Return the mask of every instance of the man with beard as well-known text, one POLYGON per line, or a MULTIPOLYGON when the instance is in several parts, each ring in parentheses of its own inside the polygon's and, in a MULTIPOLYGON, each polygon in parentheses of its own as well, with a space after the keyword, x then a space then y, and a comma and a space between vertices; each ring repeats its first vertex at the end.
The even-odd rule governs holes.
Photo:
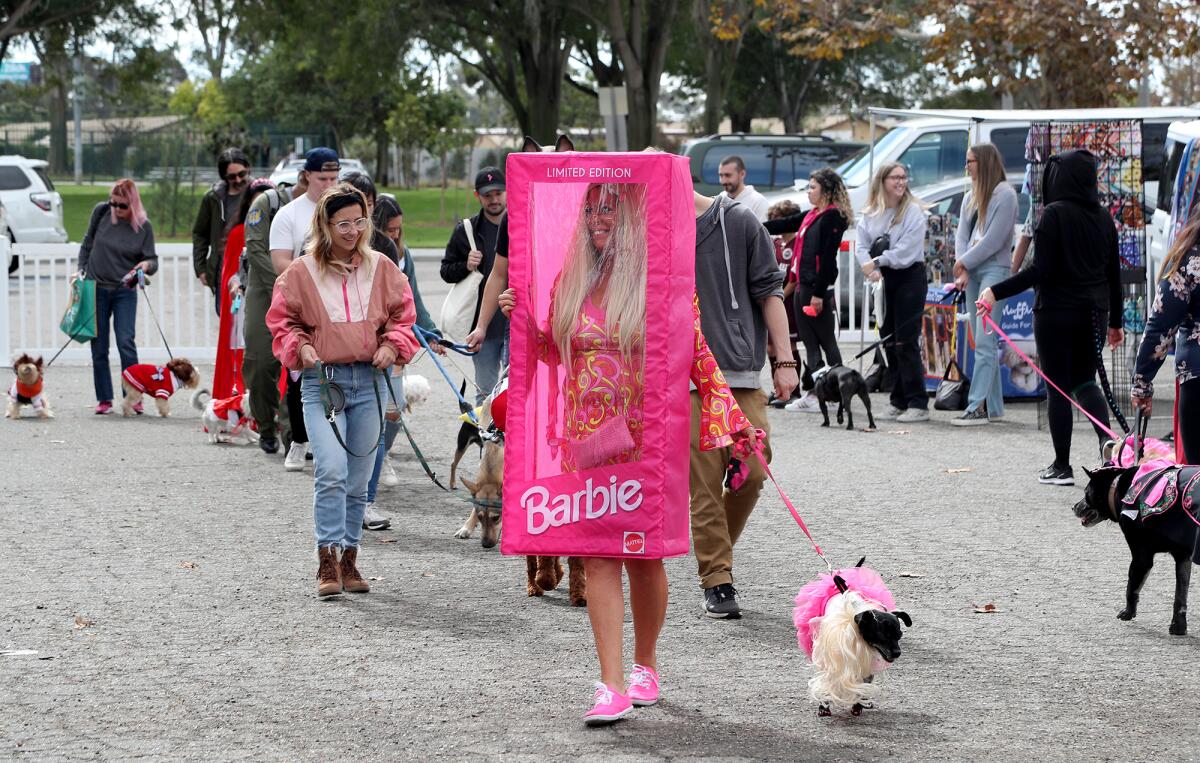
POLYGON ((766 220, 769 204, 763 195, 757 192, 753 186, 745 184, 746 172, 745 166, 741 157, 734 155, 723 158, 719 166, 718 178, 724 190, 723 195, 730 199, 738 202, 749 209, 760 222, 766 220))
POLYGON ((239 221, 237 217, 243 194, 250 182, 250 161, 244 152, 237 148, 228 148, 218 157, 218 174, 220 178, 203 197, 193 228, 193 261, 194 271, 201 284, 213 291, 215 308, 219 316, 220 294, 219 275, 221 271, 226 235, 239 221))
MULTIPOLYGON (((440 269, 441 278, 447 283, 454 284, 467 278, 470 273, 478 271, 483 277, 473 309, 472 328, 478 319, 480 300, 495 260, 500 225, 506 210, 505 176, 497 167, 483 167, 475 178, 475 195, 482 207, 477 215, 457 225, 447 245, 440 269)), ((476 405, 481 404, 497 383, 500 369, 507 357, 508 320, 501 315, 497 315, 489 322, 484 339, 473 358, 477 386, 476 405)))

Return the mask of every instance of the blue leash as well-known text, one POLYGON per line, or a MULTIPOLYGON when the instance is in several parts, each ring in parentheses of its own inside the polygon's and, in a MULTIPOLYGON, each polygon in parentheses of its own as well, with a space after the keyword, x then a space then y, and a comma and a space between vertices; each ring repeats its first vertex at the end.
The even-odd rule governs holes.
POLYGON ((436 354, 430 348, 429 343, 430 339, 437 342, 442 346, 467 357, 475 355, 466 345, 447 342, 437 335, 414 324, 413 332, 418 341, 426 351, 452 390, 461 405, 467 409, 467 415, 478 428, 479 422, 475 412, 475 406, 469 403, 458 390, 450 376, 436 354))

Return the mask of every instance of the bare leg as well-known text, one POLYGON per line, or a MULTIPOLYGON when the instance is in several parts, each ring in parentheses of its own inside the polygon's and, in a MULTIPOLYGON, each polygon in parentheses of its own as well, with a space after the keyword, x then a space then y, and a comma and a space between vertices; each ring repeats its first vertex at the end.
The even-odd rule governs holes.
POLYGON ((668 600, 667 578, 662 560, 626 560, 625 565, 629 576, 631 605, 635 638, 634 659, 637 664, 657 670, 656 657, 657 640, 664 623, 668 600))
POLYGON ((622 663, 622 634, 624 615, 624 602, 622 586, 622 565, 619 559, 587 557, 584 561, 588 584, 587 609, 592 628, 601 670, 601 681, 611 688, 624 693, 624 679, 622 663))

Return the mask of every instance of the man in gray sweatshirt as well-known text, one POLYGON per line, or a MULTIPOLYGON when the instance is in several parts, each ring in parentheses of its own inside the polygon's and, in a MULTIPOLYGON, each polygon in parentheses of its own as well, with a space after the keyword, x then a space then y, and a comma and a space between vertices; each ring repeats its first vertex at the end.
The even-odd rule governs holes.
MULTIPOLYGON (((766 360, 768 340, 776 360, 772 378, 777 399, 788 399, 798 383, 783 300, 783 275, 778 267, 769 234, 748 208, 726 197, 713 199, 696 194, 696 281, 703 333, 740 407, 754 425, 768 434, 764 449, 765 460, 771 460, 765 395, 761 388, 761 372, 766 360)), ((700 395, 693 389, 690 471, 691 520, 694 547, 708 617, 730 619, 741 617, 732 582, 733 548, 756 504, 766 476, 756 458, 749 461, 749 477, 736 493, 723 488, 726 468, 733 454, 730 447, 701 452, 699 445, 700 395)))

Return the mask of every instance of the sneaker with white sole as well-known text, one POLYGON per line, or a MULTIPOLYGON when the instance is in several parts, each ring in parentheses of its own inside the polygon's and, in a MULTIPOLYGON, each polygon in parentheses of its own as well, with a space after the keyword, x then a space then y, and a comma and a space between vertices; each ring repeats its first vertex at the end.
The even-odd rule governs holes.
POLYGON ((990 420, 985 406, 981 406, 971 411, 966 412, 962 416, 952 419, 950 423, 954 426, 976 426, 989 424, 990 420))
POLYGON ((584 715, 584 721, 587 726, 597 726, 611 724, 631 713, 634 708, 628 696, 614 690, 601 682, 595 682, 594 707, 584 715))
POLYGON ((382 463, 379 480, 379 485, 383 487, 394 487, 400 485, 400 480, 390 460, 385 454, 382 463))
POLYGON ((284 465, 285 470, 290 471, 302 471, 305 466, 308 449, 308 444, 304 443, 292 442, 285 458, 284 465))
POLYGON ((1048 484, 1060 486, 1074 486, 1073 471, 1070 466, 1060 467, 1052 464, 1039 475, 1038 481, 1043 484, 1048 484))
POLYGON ((896 419, 901 415, 906 412, 907 409, 901 409, 889 403, 885 409, 880 413, 876 414, 875 418, 883 420, 892 420, 896 419))
POLYGON ((659 677, 655 669, 634 663, 630 674, 628 696, 632 705, 636 707, 645 707, 655 705, 659 699, 659 677))
POLYGON ((930 420, 930 415, 927 409, 924 408, 910 407, 898 415, 895 420, 899 423, 905 423, 926 422, 930 420))
POLYGON ((375 531, 385 530, 390 528, 390 519, 384 517, 375 511, 375 503, 367 503, 363 518, 363 529, 375 531))
POLYGON ((783 409, 790 412, 813 413, 820 413, 820 406, 814 394, 809 393, 803 397, 789 402, 783 409))

